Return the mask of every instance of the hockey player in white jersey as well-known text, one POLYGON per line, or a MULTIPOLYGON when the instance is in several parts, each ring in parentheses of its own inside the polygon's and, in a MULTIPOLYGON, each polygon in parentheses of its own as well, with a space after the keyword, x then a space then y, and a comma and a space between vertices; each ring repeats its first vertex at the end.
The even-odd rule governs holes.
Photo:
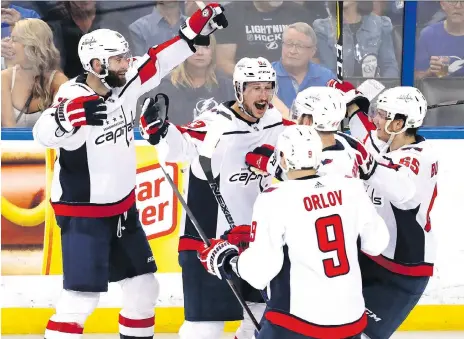
POLYGON ((323 153, 321 159, 321 165, 318 169, 318 174, 333 173, 355 177, 359 177, 359 167, 357 159, 360 155, 358 150, 353 145, 352 138, 338 131, 345 116, 346 108, 346 102, 343 93, 333 88, 313 86, 299 92, 290 110, 291 117, 301 125, 309 125, 314 127, 318 132, 321 138, 323 145, 323 153))
MULTIPOLYGON (((340 91, 334 88, 314 86, 299 92, 291 107, 290 112, 291 119, 301 125, 309 125, 314 127, 318 132, 321 138, 323 145, 323 155, 320 160, 322 165, 318 167, 319 174, 330 173, 336 173, 343 175, 355 177, 359 177, 359 166, 357 158, 361 156, 360 152, 356 149, 356 141, 342 133, 338 134, 337 132, 346 112, 346 101, 340 91)), ((255 149, 246 155, 246 162, 250 168, 258 173, 269 173, 281 180, 281 170, 277 161, 271 158, 275 155, 273 145, 265 144, 255 149)))
MULTIPOLYGON (((163 117, 153 114, 147 110, 142 110, 141 123, 142 134, 151 144, 156 145, 162 140, 167 142, 169 150, 165 161, 189 161, 190 169, 186 201, 207 236, 212 239, 223 235, 229 228, 229 223, 217 203, 199 163, 198 152, 207 133, 219 125, 225 130, 212 156, 212 171, 229 211, 237 225, 250 225, 253 204, 257 196, 264 188, 272 183, 272 177, 255 174, 249 170, 244 161, 244 155, 263 143, 275 143, 278 135, 290 121, 283 120, 281 113, 270 104, 276 89, 276 74, 269 61, 263 58, 243 58, 236 64, 233 78, 236 100, 222 103, 215 108, 200 115, 196 120, 185 126, 175 126, 163 117)), ((185 320, 179 332, 182 339, 219 339, 224 329, 224 321, 243 319, 243 310, 225 281, 219 281, 205 272, 197 257, 197 250, 204 245, 188 217, 183 228, 179 244, 179 260, 182 270, 184 297, 185 320)), ((258 319, 262 316, 265 306, 259 292, 246 285, 242 293, 246 300, 260 303, 249 306, 258 319)), ((236 334, 238 339, 249 339, 253 336, 254 328, 247 316, 236 334)), ((237 242, 249 240, 250 227, 244 226, 234 228, 229 236, 237 242)), ((143 107, 150 107, 153 103, 147 102, 143 107)))
POLYGON ((409 169, 414 185, 414 195, 401 203, 392 202, 386 195, 393 190, 402 190, 395 182, 385 181, 383 188, 379 189, 369 186, 367 190, 369 196, 388 226, 391 236, 390 242, 386 250, 379 256, 361 255, 360 260, 363 277, 366 306, 370 315, 368 327, 365 332, 366 338, 377 339, 389 338, 405 319, 420 299, 433 272, 436 251, 436 247, 430 215, 437 193, 438 159, 431 145, 416 131, 422 124, 427 111, 427 102, 419 90, 412 87, 396 87, 384 91, 370 108, 370 117, 366 113, 368 106, 362 93, 357 92, 351 84, 346 82, 342 84, 334 81, 330 84, 345 92, 348 104, 347 111, 350 118, 350 130, 355 137, 364 142, 366 149, 373 154, 377 161, 391 166, 399 165, 409 169))
POLYGON ((211 246, 200 251, 199 256, 207 271, 221 279, 234 273, 259 290, 267 287, 269 298, 268 305, 258 339, 359 338, 367 323, 367 319, 362 292, 361 275, 358 263, 358 244, 364 252, 375 256, 381 253, 388 244, 389 236, 386 226, 365 193, 362 181, 337 175, 318 176, 317 171, 322 153, 322 144, 318 134, 312 127, 295 125, 287 128, 279 137, 276 147, 276 154, 288 180, 273 185, 258 196, 253 209, 251 241, 249 248, 239 255, 237 247, 222 239, 213 239, 211 246))
POLYGON ((154 274, 156 266, 150 246, 140 223, 135 203, 136 163, 133 127, 138 97, 157 86, 165 75, 195 52, 195 45, 209 43, 209 36, 214 30, 228 26, 221 6, 212 3, 192 15, 180 28, 179 35, 164 43, 150 48, 144 56, 132 59, 127 41, 120 33, 105 29, 96 30, 82 36, 78 46, 79 58, 86 72, 62 85, 57 94, 52 107, 45 110, 33 129, 34 139, 40 144, 57 150, 51 194, 51 201, 61 233, 63 265, 63 290, 56 306, 56 313, 50 318, 45 331, 45 338, 81 338, 87 318, 98 304, 100 293, 108 290, 108 282, 119 282, 122 289, 122 308, 119 315, 119 330, 121 338, 152 338, 154 333, 154 307, 158 296, 159 286, 154 274))
MULTIPOLYGON (((298 94, 291 108, 292 119, 296 120, 299 124, 309 125, 318 131, 324 146, 318 173, 320 175, 329 174, 337 174, 345 176, 358 177, 377 188, 383 188, 385 181, 394 181, 402 190, 392 190, 387 193, 390 200, 399 204, 413 196, 415 189, 411 176, 408 170, 404 168, 390 167, 381 165, 378 169, 373 156, 365 149, 364 145, 354 138, 344 133, 338 131, 341 123, 346 114, 346 99, 340 90, 329 87, 318 87, 314 86, 304 90, 298 94)), ((246 155, 246 162, 253 170, 257 169, 261 173, 269 173, 281 180, 286 178, 281 175, 282 171, 273 151, 273 145, 262 145, 246 155)))

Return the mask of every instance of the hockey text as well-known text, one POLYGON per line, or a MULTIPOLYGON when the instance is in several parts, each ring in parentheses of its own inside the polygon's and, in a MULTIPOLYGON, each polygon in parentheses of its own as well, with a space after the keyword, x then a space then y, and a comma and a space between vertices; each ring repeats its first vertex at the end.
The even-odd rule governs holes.
POLYGON ((103 134, 102 134, 95 139, 95 143, 96 145, 100 145, 106 142, 111 142, 116 143, 119 137, 125 136, 127 132, 127 135, 133 128, 133 123, 134 122, 130 121, 126 124, 123 122, 118 123, 123 125, 113 130, 110 130, 103 134))
POLYGON ((247 171, 242 171, 244 172, 236 173, 230 176, 229 181, 230 182, 243 184, 245 186, 249 184, 249 183, 253 181, 260 180, 263 178, 263 174, 257 174, 253 172, 247 171))
POLYGON ((367 308, 366 307, 366 312, 367 316, 374 320, 376 322, 378 322, 382 320, 381 318, 377 316, 377 315, 367 308))
POLYGON ((303 202, 306 210, 309 211, 326 208, 338 205, 342 205, 342 196, 341 189, 337 191, 323 193, 312 195, 303 199, 303 202))

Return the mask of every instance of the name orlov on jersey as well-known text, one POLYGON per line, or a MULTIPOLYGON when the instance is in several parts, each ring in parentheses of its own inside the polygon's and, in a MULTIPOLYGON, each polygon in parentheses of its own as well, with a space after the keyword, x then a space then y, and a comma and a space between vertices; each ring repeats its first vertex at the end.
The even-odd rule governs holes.
MULTIPOLYGON (((123 120, 118 120, 114 117, 116 123, 115 123, 109 127, 104 128, 105 132, 98 136, 95 140, 95 145, 101 145, 108 142, 116 143, 120 137, 126 137, 126 141, 128 147, 133 139, 133 135, 128 139, 130 133, 133 129, 136 120, 131 120, 127 121, 123 120)), ((111 117, 106 121, 107 125, 111 123, 111 117)), ((123 117, 122 115, 118 116, 122 119, 123 117)))
POLYGON ((258 180, 260 181, 264 178, 269 176, 269 174, 264 175, 262 174, 258 174, 251 171, 247 168, 241 168, 240 172, 231 174, 229 177, 229 182, 234 183, 241 184, 244 186, 248 185, 250 182, 258 180))

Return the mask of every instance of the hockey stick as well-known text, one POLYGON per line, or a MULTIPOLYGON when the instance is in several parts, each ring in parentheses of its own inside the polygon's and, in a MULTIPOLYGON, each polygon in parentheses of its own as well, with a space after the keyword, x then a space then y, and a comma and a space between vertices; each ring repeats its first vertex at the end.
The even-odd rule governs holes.
MULTIPOLYGON (((216 146, 219 142, 221 137, 227 128, 227 124, 223 123, 217 123, 216 126, 212 126, 207 132, 201 148, 199 152, 199 162, 201 166, 211 190, 227 221, 231 230, 236 224, 220 191, 219 185, 216 182, 212 170, 212 156, 216 146)), ((219 114, 231 121, 231 117, 226 113, 218 111, 219 114)), ((266 294, 260 289, 260 293, 265 303, 268 299, 266 294)))
POLYGON ((203 10, 206 6, 204 2, 202 1, 195 1, 195 2, 200 10, 203 10))
MULTIPOLYGON (((209 240, 193 213, 188 206, 186 202, 176 185, 173 181, 171 177, 167 172, 165 168, 166 164, 164 160, 168 150, 169 145, 165 142, 165 148, 164 150, 158 146, 155 147, 157 151, 158 157, 158 161, 165 177, 186 212, 192 223, 205 245, 209 247, 211 244, 209 240)), ((234 284, 232 280, 226 278, 226 280, 232 291, 242 307, 248 315, 253 323, 257 330, 260 331, 261 327, 243 298, 234 284)))
MULTIPOLYGON (((360 92, 371 102, 385 89, 385 86, 378 81, 374 79, 368 79, 358 86, 357 89, 360 92)), ((433 109, 443 107, 458 105, 464 105, 464 100, 455 100, 453 101, 448 101, 440 103, 427 106, 427 109, 433 109)))
POLYGON ((464 100, 457 100, 453 101, 449 101, 437 104, 435 104, 427 106, 427 109, 434 109, 436 108, 449 106, 460 105, 464 104, 464 100))
MULTIPOLYGON (((337 31, 336 37, 337 41, 336 46, 336 50, 337 72, 337 79, 341 84, 344 80, 343 69, 343 1, 336 1, 336 27, 337 31)), ((348 126, 346 118, 341 121, 340 127, 341 131, 347 130, 348 129, 344 126, 348 126)))
POLYGON ((336 1, 336 18, 337 26, 336 24, 337 32, 337 41, 336 45, 337 55, 337 78, 339 82, 343 82, 343 26, 343 1, 336 1))

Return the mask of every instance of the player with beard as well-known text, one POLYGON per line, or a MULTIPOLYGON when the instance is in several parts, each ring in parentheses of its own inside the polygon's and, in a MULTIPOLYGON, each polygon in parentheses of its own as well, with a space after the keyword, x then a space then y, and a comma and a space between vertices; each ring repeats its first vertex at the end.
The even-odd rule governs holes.
POLYGON ((156 266, 151 249, 139 220, 135 202, 136 170, 136 161, 133 129, 137 100, 141 95, 159 85, 162 78, 195 52, 195 45, 209 44, 209 34, 228 25, 220 5, 212 3, 194 13, 180 28, 179 35, 164 43, 150 48, 144 56, 132 58, 127 41, 120 33, 106 29, 96 30, 82 36, 78 46, 79 57, 86 73, 63 84, 59 89, 52 107, 44 111, 33 129, 34 139, 42 145, 57 149, 50 200, 61 232, 63 267, 63 290, 56 306, 56 313, 50 318, 45 331, 45 338, 81 338, 85 321, 98 304, 100 293, 108 291, 108 282, 119 282, 122 289, 122 309, 119 315, 120 338, 152 338, 154 333, 154 308, 159 292, 159 286, 154 274, 156 266))
MULTIPOLYGON (((223 235, 229 229, 229 225, 211 191, 199 161, 198 152, 208 132, 215 131, 218 126, 225 130, 212 155, 212 171, 227 206, 235 222, 239 225, 225 235, 232 243, 249 242, 250 228, 246 226, 251 222, 253 204, 260 192, 272 182, 272 178, 251 172, 244 161, 244 155, 263 143, 275 144, 278 136, 285 126, 293 123, 283 119, 281 113, 270 104, 276 90, 276 74, 269 61, 259 56, 259 58, 242 58, 235 67, 233 78, 236 100, 224 102, 213 109, 205 112, 187 126, 177 126, 169 123, 167 117, 160 116, 151 109, 153 102, 146 101, 142 110, 140 126, 142 135, 153 145, 157 145, 164 139, 170 148, 165 161, 176 162, 190 161, 190 166, 186 202, 209 238, 216 238, 223 235)), ((190 220, 186 218, 182 231, 179 244, 179 262, 182 268, 185 316, 185 321, 180 330, 180 339, 217 339, 221 337, 225 321, 240 320, 244 317, 241 307, 225 281, 221 281, 206 272, 197 256, 197 250, 203 249, 203 243, 190 220)), ((262 316, 265 306, 259 292, 246 285, 242 289, 243 296, 251 303, 249 307, 259 320, 262 316)), ((236 334, 237 339, 252 339, 255 327, 246 315, 236 334)))

